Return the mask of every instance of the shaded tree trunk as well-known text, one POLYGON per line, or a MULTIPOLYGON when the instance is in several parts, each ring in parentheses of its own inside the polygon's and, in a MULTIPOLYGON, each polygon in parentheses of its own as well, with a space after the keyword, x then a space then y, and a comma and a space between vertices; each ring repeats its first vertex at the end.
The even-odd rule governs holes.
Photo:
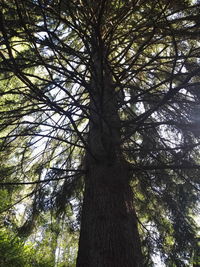
POLYGON ((139 237, 137 227, 137 222, 132 201, 132 193, 128 183, 128 172, 126 167, 119 163, 109 166, 105 164, 94 164, 90 166, 86 181, 84 201, 82 213, 81 231, 79 247, 79 252, 77 262, 77 267, 131 267, 142 266, 142 258, 139 237))
POLYGON ((130 267, 143 266, 142 261, 142 257, 136 217, 133 204, 133 198, 131 189, 129 185, 129 176, 128 165, 123 158, 120 148, 121 139, 120 132, 120 121, 118 113, 116 94, 111 75, 108 67, 102 59, 102 54, 97 52, 94 56, 94 76, 91 83, 90 96, 91 101, 90 106, 90 121, 89 144, 89 149, 86 160, 87 172, 85 182, 85 189, 81 223, 81 229, 77 262, 77 267, 130 267))

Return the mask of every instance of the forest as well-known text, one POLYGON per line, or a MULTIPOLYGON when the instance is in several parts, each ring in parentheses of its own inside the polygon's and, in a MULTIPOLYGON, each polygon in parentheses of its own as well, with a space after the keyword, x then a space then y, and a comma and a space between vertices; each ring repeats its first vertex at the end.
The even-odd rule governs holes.
POLYGON ((200 205, 199 200, 200 178, 200 0, 0 0, 0 267, 169 267, 200 266, 200 205))

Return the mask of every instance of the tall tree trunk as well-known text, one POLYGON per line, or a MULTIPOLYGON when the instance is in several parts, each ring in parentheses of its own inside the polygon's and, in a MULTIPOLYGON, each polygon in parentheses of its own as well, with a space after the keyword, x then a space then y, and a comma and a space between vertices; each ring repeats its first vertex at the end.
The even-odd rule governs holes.
POLYGON ((102 60, 101 53, 97 53, 94 57, 94 76, 91 85, 90 100, 91 98, 90 111, 90 120, 89 149, 86 161, 87 171, 85 182, 85 189, 81 223, 81 229, 77 262, 77 267, 142 267, 142 257, 136 217, 133 205, 133 198, 131 189, 129 185, 129 178, 128 165, 123 158, 120 148, 120 123, 115 90, 112 81, 112 77, 107 66, 102 60))

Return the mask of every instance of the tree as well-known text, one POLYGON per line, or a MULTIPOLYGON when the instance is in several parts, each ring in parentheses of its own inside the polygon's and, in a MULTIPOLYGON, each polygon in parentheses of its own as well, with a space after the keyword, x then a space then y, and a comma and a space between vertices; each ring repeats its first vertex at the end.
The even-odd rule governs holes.
MULTIPOLYGON (((27 189, 21 190, 32 202, 28 218, 18 232, 25 235, 31 232, 40 214, 56 208, 56 216, 61 216, 69 208, 79 217, 79 213, 75 209, 82 201, 83 183, 84 187, 83 203, 81 207, 81 225, 77 265, 82 267, 107 266, 112 267, 151 266, 153 255, 159 251, 168 266, 182 266, 191 260, 197 237, 197 229, 193 219, 198 202, 199 180, 199 103, 200 99, 199 90, 199 12, 200 4, 193 1, 159 1, 85 0, 43 0, 11 1, 1 0, 1 32, 0 69, 2 73, 1 83, 6 84, 1 91, 2 99, 1 111, 2 151, 16 151, 7 162, 15 166, 15 171, 9 175, 11 181, 4 180, 1 185, 5 187, 23 185, 27 189)), ((77 224, 69 220, 72 228, 77 228, 77 224)))

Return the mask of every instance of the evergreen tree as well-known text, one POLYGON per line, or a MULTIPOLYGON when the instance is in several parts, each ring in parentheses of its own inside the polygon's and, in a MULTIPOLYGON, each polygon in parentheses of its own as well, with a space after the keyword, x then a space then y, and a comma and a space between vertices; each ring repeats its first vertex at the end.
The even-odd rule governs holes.
MULTIPOLYGON (((19 235, 24 237, 30 234, 41 219, 40 214, 56 212, 52 215, 64 220, 74 232, 81 224, 77 263, 76 267, 121 267, 152 266, 152 256, 159 252, 167 266, 185 266, 191 262, 197 242, 197 227, 193 218, 197 212, 199 185, 199 141, 200 131, 199 108, 200 103, 199 84, 199 73, 200 5, 198 1, 160 0, 154 1, 140 0, 89 0, 25 0, 1 0, 0 35, 1 104, 0 109, 1 148, 2 158, 6 153, 6 166, 12 167, 10 173, 1 172, 1 188, 17 187, 32 203, 31 207, 24 201, 27 211, 27 218, 18 230, 19 235), (78 217, 75 222, 69 210, 78 217)), ((12 198, 13 203, 24 199, 18 199, 12 198)))

